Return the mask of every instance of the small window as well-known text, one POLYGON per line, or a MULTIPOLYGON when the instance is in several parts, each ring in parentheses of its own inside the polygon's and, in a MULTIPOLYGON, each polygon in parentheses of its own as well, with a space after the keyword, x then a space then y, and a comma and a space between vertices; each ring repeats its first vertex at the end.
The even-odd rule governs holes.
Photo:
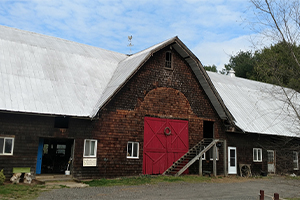
MULTIPOLYGON (((208 151, 210 160, 213 160, 213 147, 208 151)), ((216 147, 216 160, 219 160, 219 149, 220 148, 216 147)))
POLYGON ((169 50, 167 53, 166 51, 165 65, 166 68, 171 69, 172 69, 172 54, 169 50))
POLYGON ((84 157, 96 157, 97 147, 97 140, 85 139, 84 144, 84 157))
POLYGON ((293 152, 293 166, 294 170, 299 170, 298 157, 298 152, 293 152))
POLYGON ((14 138, 10 137, 0 137, 0 155, 13 155, 14 142, 14 138))
POLYGON ((128 142, 127 145, 127 158, 139 158, 139 143, 137 142, 128 142))
POLYGON ((260 148, 253 148, 253 161, 256 162, 262 162, 262 149, 260 148))

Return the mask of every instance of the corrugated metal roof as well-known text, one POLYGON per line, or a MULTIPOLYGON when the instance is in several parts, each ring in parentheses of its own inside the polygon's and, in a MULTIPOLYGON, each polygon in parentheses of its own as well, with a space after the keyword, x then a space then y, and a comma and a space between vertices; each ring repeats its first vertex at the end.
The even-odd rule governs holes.
MULTIPOLYGON (((236 125, 245 132, 287 136, 295 136, 299 137, 298 133, 300 127, 295 113, 290 106, 286 103, 286 99, 281 88, 277 86, 241 78, 227 76, 211 72, 207 72, 214 85, 227 108, 236 120, 236 125)), ((294 102, 300 102, 296 101, 299 94, 292 90, 285 88, 285 89, 294 102)), ((300 109, 299 103, 294 104, 299 112, 300 109)))
POLYGON ((21 112, 30 113, 87 117, 93 118, 97 113, 99 109, 105 105, 125 84, 146 61, 150 58, 152 54, 169 45, 171 45, 189 64, 196 75, 213 104, 221 118, 227 118, 223 108, 211 87, 211 84, 206 76, 205 72, 201 67, 201 63, 191 51, 176 37, 170 39, 155 45, 145 50, 130 56, 102 49, 57 38, 20 30, 3 26, 0 27, 0 110, 5 111, 21 112))
POLYGON ((44 114, 66 115, 86 117, 90 115, 94 107, 101 97, 120 61, 128 57, 127 55, 65 40, 34 33, 11 28, 0 26, 0 110, 8 111, 25 112, 44 114))

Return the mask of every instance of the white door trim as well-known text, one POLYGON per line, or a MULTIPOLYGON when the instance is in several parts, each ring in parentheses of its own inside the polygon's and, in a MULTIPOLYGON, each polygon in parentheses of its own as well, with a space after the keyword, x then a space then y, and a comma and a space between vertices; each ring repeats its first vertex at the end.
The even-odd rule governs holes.
POLYGON ((273 150, 267 150, 268 156, 268 173, 274 173, 274 175, 276 170, 275 165, 276 167, 275 151, 273 150), (273 155, 272 156, 272 157, 269 156, 273 155))
POLYGON ((237 156, 236 147, 229 147, 228 145, 228 174, 237 174, 237 156))

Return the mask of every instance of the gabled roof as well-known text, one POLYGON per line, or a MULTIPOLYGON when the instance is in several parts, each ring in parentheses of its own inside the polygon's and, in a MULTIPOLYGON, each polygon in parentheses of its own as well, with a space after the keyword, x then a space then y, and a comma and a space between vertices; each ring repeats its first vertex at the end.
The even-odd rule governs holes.
POLYGON ((236 126, 245 132, 250 133, 259 133, 263 134, 287 136, 296 137, 300 137, 299 132, 300 129, 296 114, 292 109, 287 102, 282 89, 284 89, 293 102, 297 110, 300 110, 299 98, 298 97, 300 94, 290 89, 280 87, 269 84, 236 77, 227 76, 212 72, 207 72, 210 78, 227 108, 236 120, 236 126))
POLYGON ((130 79, 153 54, 166 46, 171 45, 188 63, 206 92, 217 112, 222 119, 227 119, 228 115, 221 100, 213 87, 198 58, 176 37, 170 39, 153 46, 145 50, 130 56, 102 49, 57 38, 11 28, 0 25, 0 111, 7 111, 40 114, 60 115, 93 118, 101 108, 109 102, 114 96, 130 79))

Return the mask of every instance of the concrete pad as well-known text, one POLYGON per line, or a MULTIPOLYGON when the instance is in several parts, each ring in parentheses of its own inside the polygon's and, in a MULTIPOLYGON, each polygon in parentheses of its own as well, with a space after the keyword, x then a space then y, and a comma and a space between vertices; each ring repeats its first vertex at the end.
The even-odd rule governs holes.
POLYGON ((45 185, 48 186, 65 186, 71 188, 81 188, 88 187, 90 186, 86 184, 73 181, 58 181, 56 182, 45 182, 45 185))

